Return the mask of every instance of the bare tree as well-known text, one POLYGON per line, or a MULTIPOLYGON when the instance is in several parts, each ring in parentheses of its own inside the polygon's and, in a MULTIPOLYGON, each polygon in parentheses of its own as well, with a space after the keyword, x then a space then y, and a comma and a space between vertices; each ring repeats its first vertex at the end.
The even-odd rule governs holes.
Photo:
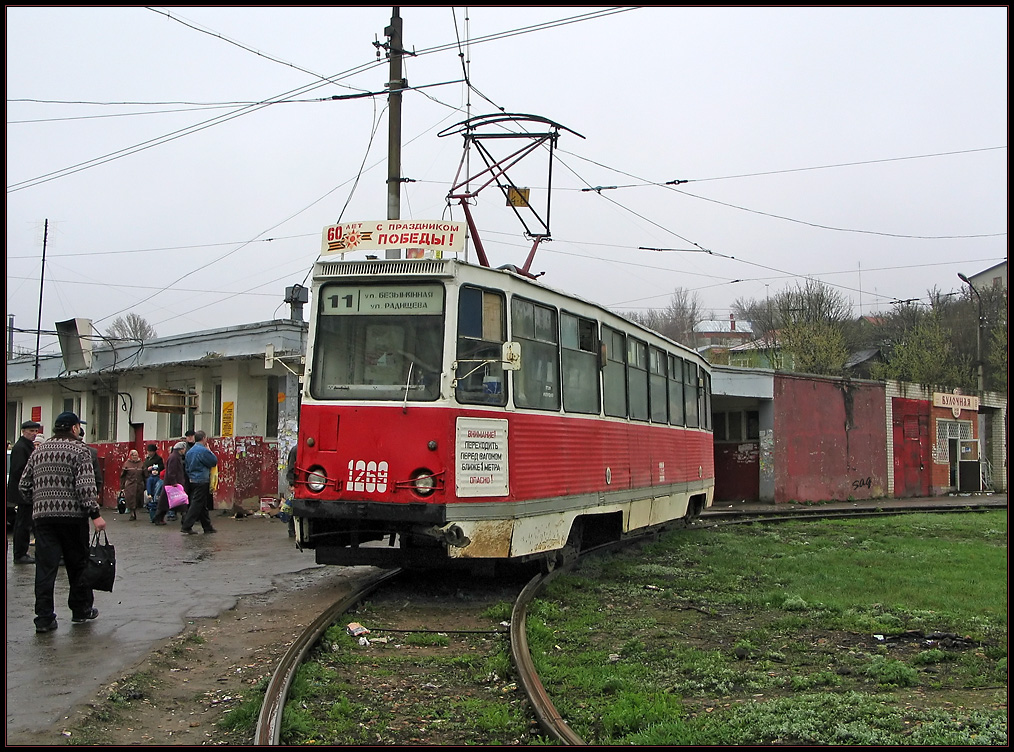
POLYGON ((117 317, 106 331, 106 335, 111 338, 132 340, 142 342, 157 337, 157 333, 153 326, 148 323, 146 319, 134 313, 129 313, 124 317, 117 317))
POLYGON ((674 292, 667 307, 661 310, 651 309, 645 312, 629 312, 625 316, 677 342, 695 347, 695 331, 698 324, 712 316, 705 312, 697 292, 679 286, 674 292))

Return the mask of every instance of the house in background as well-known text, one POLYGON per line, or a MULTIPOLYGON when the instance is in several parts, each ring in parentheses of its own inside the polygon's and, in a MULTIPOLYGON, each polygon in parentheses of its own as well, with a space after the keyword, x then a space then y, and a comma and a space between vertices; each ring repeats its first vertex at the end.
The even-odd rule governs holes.
POLYGON ((711 363, 728 363, 732 352, 750 342, 754 339, 752 323, 747 321, 737 321, 731 313, 728 320, 707 320, 699 322, 694 329, 694 347, 711 363))
POLYGON ((747 368, 753 368, 770 369, 778 371, 787 370, 791 371, 794 367, 794 359, 791 352, 785 351, 777 344, 777 340, 770 340, 763 338, 742 343, 733 347, 728 350, 725 365, 747 368))
POLYGON ((980 293, 990 289, 998 289, 1007 290, 1007 261, 1004 261, 969 277, 970 281, 980 293))
POLYGON ((733 347, 750 341, 754 338, 752 323, 747 321, 737 321, 734 314, 730 314, 728 320, 710 320, 702 321, 695 326, 695 345, 699 352, 705 348, 714 348, 729 349, 733 347))

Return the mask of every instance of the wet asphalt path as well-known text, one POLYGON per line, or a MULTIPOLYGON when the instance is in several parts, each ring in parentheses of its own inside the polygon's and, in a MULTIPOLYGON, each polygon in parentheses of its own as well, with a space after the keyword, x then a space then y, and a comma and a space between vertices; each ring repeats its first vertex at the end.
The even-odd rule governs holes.
POLYGON ((12 565, 11 540, 7 537, 6 566, 6 728, 8 737, 16 731, 41 731, 59 726, 77 704, 91 699, 101 688, 138 663, 163 641, 180 633, 191 619, 216 616, 235 606, 240 596, 270 592, 278 579, 307 568, 318 568, 311 552, 297 550, 283 523, 270 517, 251 516, 238 520, 215 511, 211 512, 217 534, 182 536, 177 521, 163 526, 151 525, 146 511, 134 522, 110 509, 104 509, 109 540, 117 549, 117 576, 113 592, 96 591, 95 605, 101 614, 95 621, 73 625, 67 603, 68 585, 64 568, 58 575, 55 599, 59 628, 52 633, 36 634, 34 626, 34 565, 12 565))

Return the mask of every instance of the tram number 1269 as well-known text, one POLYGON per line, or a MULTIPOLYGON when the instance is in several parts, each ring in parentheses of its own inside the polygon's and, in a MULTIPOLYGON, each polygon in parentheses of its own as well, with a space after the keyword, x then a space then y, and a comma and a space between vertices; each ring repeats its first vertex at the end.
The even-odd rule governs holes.
POLYGON ((388 482, 388 464, 385 460, 380 462, 360 460, 350 460, 348 464, 348 477, 346 489, 350 491, 370 493, 386 493, 388 482))

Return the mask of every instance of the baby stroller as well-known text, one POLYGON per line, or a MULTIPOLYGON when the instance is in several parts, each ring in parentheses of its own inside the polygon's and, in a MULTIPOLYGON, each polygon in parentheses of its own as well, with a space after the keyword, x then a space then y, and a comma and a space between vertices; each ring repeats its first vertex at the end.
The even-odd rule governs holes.
POLYGON ((164 482, 160 477, 155 484, 153 490, 154 492, 152 496, 148 496, 146 500, 145 506, 149 513, 150 521, 154 524, 156 516, 158 505, 157 501, 163 490, 164 482))

